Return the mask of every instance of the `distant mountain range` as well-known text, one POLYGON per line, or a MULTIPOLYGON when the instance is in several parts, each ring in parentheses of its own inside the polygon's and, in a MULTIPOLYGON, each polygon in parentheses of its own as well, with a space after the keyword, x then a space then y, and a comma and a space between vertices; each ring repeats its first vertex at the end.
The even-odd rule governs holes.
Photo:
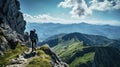
POLYGON ((38 44, 40 45, 49 44, 50 47, 53 47, 60 43, 65 41, 69 41, 73 39, 80 41, 82 41, 84 45, 89 46, 111 46, 120 47, 120 41, 118 40, 110 39, 106 37, 98 35, 90 35, 76 32, 72 33, 66 34, 61 34, 52 36, 40 43, 38 44))
POLYGON ((27 23, 26 30, 27 31, 29 32, 31 29, 36 29, 39 37, 39 40, 42 41, 51 36, 58 34, 65 33, 69 33, 78 32, 88 34, 98 35, 105 36, 112 39, 120 39, 120 35, 119 37, 120 33, 120 26, 116 26, 106 25, 101 25, 89 24, 85 23, 73 24, 61 24, 47 23, 27 23))

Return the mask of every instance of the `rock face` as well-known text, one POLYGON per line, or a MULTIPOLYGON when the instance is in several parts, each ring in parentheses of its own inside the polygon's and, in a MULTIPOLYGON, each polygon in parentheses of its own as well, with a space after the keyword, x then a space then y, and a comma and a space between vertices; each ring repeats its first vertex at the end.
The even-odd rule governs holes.
POLYGON ((23 40, 22 36, 24 32, 26 23, 23 18, 23 16, 21 12, 19 11, 20 9, 20 2, 19 4, 18 0, 0 0, 0 53, 2 56, 2 52, 9 48, 10 48, 14 49, 17 44, 17 43, 20 39, 21 41, 23 40))
POLYGON ((0 22, 1 23, 5 23, 10 26, 10 28, 16 31, 17 33, 22 34, 24 33, 26 22, 24 21, 22 13, 18 10, 20 10, 20 3, 16 0, 0 0, 0 21, 4 21, 2 22, 0 22))
POLYGON ((6 24, 2 26, 0 26, 0 51, 4 51, 9 48, 14 49, 15 49, 16 46, 18 41, 23 41, 22 35, 16 33, 16 31, 14 31, 8 26, 10 25, 6 25, 6 24))

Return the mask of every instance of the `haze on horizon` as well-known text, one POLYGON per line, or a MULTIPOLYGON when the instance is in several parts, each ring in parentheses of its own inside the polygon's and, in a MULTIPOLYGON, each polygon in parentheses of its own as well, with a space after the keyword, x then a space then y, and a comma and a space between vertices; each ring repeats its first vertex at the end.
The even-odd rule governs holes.
POLYGON ((92 24, 102 24, 119 25, 120 27, 120 18, 119 20, 120 14, 120 0, 19 0, 21 5, 21 11, 23 12, 25 20, 28 22, 46 23, 52 22, 53 23, 60 23, 64 24, 79 23, 84 22, 92 24))

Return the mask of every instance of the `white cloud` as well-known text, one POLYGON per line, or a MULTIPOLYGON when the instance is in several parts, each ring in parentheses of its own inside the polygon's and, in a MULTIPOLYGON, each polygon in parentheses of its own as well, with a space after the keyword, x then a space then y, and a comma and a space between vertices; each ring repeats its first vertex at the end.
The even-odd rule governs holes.
POLYGON ((103 11, 109 10, 114 6, 110 3, 112 2, 110 2, 106 0, 105 0, 102 2, 98 2, 97 0, 93 0, 92 2, 91 0, 91 4, 90 9, 94 10, 103 11))
POLYGON ((61 3, 57 6, 60 7, 62 6, 64 8, 71 7, 75 4, 72 3, 75 1, 69 0, 65 0, 65 2, 59 2, 61 3))
POLYGON ((116 5, 112 8, 116 9, 120 9, 120 0, 116 0, 116 5))
POLYGON ((97 0, 88 0, 90 5, 91 6, 86 6, 88 5, 85 0, 64 0, 64 1, 59 3, 58 6, 59 7, 67 8, 71 8, 72 10, 71 9, 70 13, 72 16, 73 17, 81 17, 79 18, 84 17, 88 15, 92 14, 93 10, 102 11, 112 10, 116 9, 120 9, 120 0, 110 0, 112 1, 105 0, 102 2, 101 2, 97 0))
POLYGON ((50 22, 57 23, 65 21, 68 22, 66 20, 59 18, 53 17, 49 15, 45 14, 34 16, 32 16, 28 14, 23 14, 24 18, 27 22, 37 22, 46 23, 50 22))
POLYGON ((111 1, 105 0, 102 2, 100 2, 96 0, 92 0, 91 2, 91 6, 88 8, 92 10, 104 11, 109 10, 120 9, 120 0, 113 0, 111 1))
POLYGON ((97 24, 105 24, 116 25, 120 25, 119 21, 113 20, 108 20, 110 21, 105 20, 107 21, 103 20, 99 20, 90 18, 85 19, 87 18, 82 19, 76 18, 78 19, 74 18, 69 19, 57 18, 53 17, 49 15, 45 14, 34 16, 32 16, 28 14, 23 14, 24 18, 27 22, 31 22, 44 23, 51 23, 49 22, 55 23, 68 24, 77 23, 86 22, 84 23, 97 24), (103 22, 105 23, 102 23, 103 22))
POLYGON ((58 6, 59 7, 68 8, 66 7, 71 8, 73 9, 70 11, 70 13, 72 16, 73 17, 82 17, 83 19, 83 17, 92 13, 90 9, 88 9, 88 7, 85 1, 83 0, 65 0, 65 1, 60 3, 58 6))

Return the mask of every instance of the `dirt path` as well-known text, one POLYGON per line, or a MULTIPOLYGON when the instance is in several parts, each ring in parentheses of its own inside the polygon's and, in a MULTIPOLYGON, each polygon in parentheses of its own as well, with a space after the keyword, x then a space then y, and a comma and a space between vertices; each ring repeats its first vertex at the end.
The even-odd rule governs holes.
POLYGON ((27 58, 27 63, 24 63, 20 66, 22 67, 26 67, 29 63, 29 62, 35 58, 37 57, 35 56, 33 57, 32 57, 28 59, 27 58))
POLYGON ((24 59, 26 61, 20 64, 14 64, 6 66, 7 67, 26 67, 29 63, 30 61, 37 57, 36 53, 35 52, 31 53, 32 49, 30 47, 28 52, 25 52, 25 56, 22 56, 24 59))
MULTIPOLYGON (((22 66, 22 67, 26 67, 29 63, 30 61, 37 57, 37 55, 33 56, 27 59, 27 63, 23 63, 22 66)), ((30 56, 32 49, 33 48, 29 48, 29 49, 28 53, 25 54, 29 54, 30 56)))

